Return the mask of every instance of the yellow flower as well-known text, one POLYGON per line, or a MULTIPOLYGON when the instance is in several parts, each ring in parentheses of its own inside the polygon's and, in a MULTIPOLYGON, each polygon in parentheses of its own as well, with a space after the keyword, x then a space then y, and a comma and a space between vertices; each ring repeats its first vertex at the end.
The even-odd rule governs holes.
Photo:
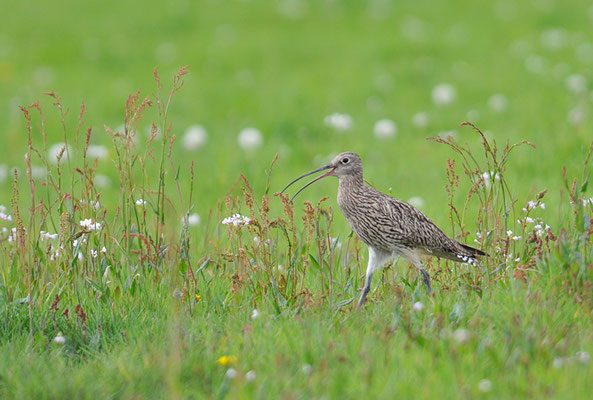
POLYGON ((195 295, 195 297, 196 301, 200 301, 201 299, 201 294, 200 296, 197 292, 195 295))
POLYGON ((225 356, 221 356, 216 362, 221 365, 225 366, 227 365, 236 363, 238 360, 236 356, 232 356, 223 355, 225 356))

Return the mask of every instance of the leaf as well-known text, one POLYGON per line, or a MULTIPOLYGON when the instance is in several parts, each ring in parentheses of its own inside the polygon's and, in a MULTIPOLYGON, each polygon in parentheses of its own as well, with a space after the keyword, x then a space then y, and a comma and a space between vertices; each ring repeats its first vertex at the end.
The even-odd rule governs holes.
POLYGON ((347 305, 353 302, 355 298, 353 297, 349 299, 345 299, 340 301, 336 303, 335 304, 336 307, 342 307, 347 305))
POLYGON ((321 266, 312 254, 309 254, 309 258, 315 267, 317 267, 318 270, 321 270, 321 266))
POLYGON ((585 180, 581 186, 581 190, 580 188, 581 193, 585 193, 587 189, 589 180, 589 179, 588 175, 585 179, 585 180))

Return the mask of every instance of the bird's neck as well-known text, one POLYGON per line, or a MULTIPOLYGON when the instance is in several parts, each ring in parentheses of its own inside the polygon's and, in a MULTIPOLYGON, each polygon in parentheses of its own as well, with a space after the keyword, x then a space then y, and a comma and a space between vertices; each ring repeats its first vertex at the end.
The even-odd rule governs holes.
POLYGON ((364 186, 364 180, 362 174, 355 175, 351 175, 340 177, 339 182, 339 190, 341 191, 345 190, 348 191, 352 191, 364 186))

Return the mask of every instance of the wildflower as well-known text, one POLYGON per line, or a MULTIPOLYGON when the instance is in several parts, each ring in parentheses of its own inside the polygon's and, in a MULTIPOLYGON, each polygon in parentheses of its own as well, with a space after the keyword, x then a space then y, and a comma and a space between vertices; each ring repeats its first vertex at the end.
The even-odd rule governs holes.
POLYGON ((196 302, 197 300, 198 302, 201 301, 202 298, 201 295, 200 296, 197 292, 195 295, 196 302))
POLYGON ((247 381, 254 381, 256 378, 256 372, 253 370, 251 370, 246 373, 245 377, 247 381))
POLYGON ((41 230, 40 233, 40 239, 41 241, 48 240, 55 240, 58 236, 58 234, 57 233, 53 234, 41 230))
POLYGON ((434 105, 441 106, 447 105, 451 103, 455 100, 457 96, 456 89, 452 85, 445 83, 441 83, 434 87, 431 94, 434 105))
POLYGON ((206 143, 207 139, 207 132, 205 128, 201 125, 190 125, 185 131, 182 141, 183 145, 186 150, 193 150, 197 149, 201 147, 206 143))
POLYGON ((508 104, 508 101, 506 97, 502 94, 494 94, 489 98, 488 103, 489 107, 494 111, 497 112, 501 112, 505 110, 508 104))
POLYGON ((397 126, 395 122, 389 119, 380 119, 375 123, 374 128, 374 136, 380 139, 390 138, 395 136, 397 132, 397 126))
POLYGON ((16 242, 17 236, 17 232, 16 227, 12 227, 10 231, 7 239, 9 243, 16 242))
POLYGON ((107 158, 108 156, 108 148, 102 145, 89 145, 87 149, 87 156, 93 158, 102 159, 102 160, 107 158))
POLYGON ((236 363, 238 360, 236 356, 230 356, 224 355, 220 357, 219 357, 216 362, 221 365, 225 366, 227 365, 236 363))
POLYGON ((582 93, 587 90, 587 83, 586 79, 583 75, 577 74, 573 74, 566 78, 565 82, 567 89, 576 94, 582 93))
POLYGON ((86 205, 88 204, 95 209, 99 209, 100 207, 100 203, 98 200, 94 200, 86 201, 85 199, 81 199, 80 202, 82 205, 86 205))
POLYGON ((226 371, 225 376, 226 378, 230 379, 234 379, 237 375, 237 371, 233 368, 230 368, 226 371))
POLYGON ((253 309, 251 316, 251 319, 255 319, 259 317, 259 311, 257 309, 253 309))
POLYGON ((482 392, 489 392, 492 388, 492 383, 490 380, 486 379, 483 379, 478 382, 478 389, 482 392))
POLYGON ((425 112, 419 112, 415 114, 414 114, 412 118, 412 124, 418 128, 424 128, 428 126, 429 120, 428 114, 425 112))
POLYGON ((98 186, 96 187, 102 188, 109 187, 111 184, 111 180, 108 176, 101 174, 96 174, 94 178, 94 184, 98 186))
POLYGON ((586 364, 590 362, 590 355, 588 352, 584 351, 580 351, 576 353, 575 356, 578 360, 580 362, 584 364, 586 364))
POLYGON ((11 215, 7 214, 3 212, 0 212, 0 219, 8 221, 12 221, 13 220, 11 215))
POLYGON ((97 222, 93 222, 93 220, 91 219, 85 219, 80 221, 80 226, 89 230, 100 230, 102 225, 101 223, 97 222))
POLYGON ((66 339, 61 332, 52 340, 56 343, 60 344, 64 344, 66 341, 66 339))
POLYGON ((351 116, 347 114, 343 113, 332 113, 324 118, 324 124, 329 127, 333 128, 338 131, 346 131, 350 129, 353 124, 353 120, 351 116))
POLYGON ((512 236, 512 240, 517 241, 521 239, 523 237, 519 235, 514 235, 516 236, 512 236))
POLYGON ((302 372, 307 375, 310 375, 312 373, 313 369, 311 365, 307 363, 305 363, 302 367, 302 372))
POLYGON ((230 217, 223 219, 222 224, 227 225, 239 226, 243 226, 248 225, 251 221, 250 217, 243 216, 237 213, 238 214, 235 214, 230 217))
POLYGON ((414 196, 409 199, 408 198, 408 203, 412 205, 417 208, 423 208, 425 203, 422 197, 418 196, 414 196))
POLYGON ((90 250, 92 258, 97 258, 98 254, 98 251, 94 249, 91 249, 91 252, 90 250))
POLYGON ((54 163, 58 163, 58 159, 60 156, 60 162, 64 157, 68 157, 70 150, 69 146, 68 146, 64 143, 56 143, 49 148, 48 153, 48 158, 50 162, 54 163))
POLYGON ((107 252, 107 250, 105 246, 104 245, 100 251, 101 253, 106 254, 107 252))
POLYGON ((414 303, 412 309, 417 312, 423 311, 422 310, 424 307, 423 303, 419 301, 418 301, 414 303))
POLYGON ((493 180, 495 180, 499 181, 500 177, 499 173, 492 171, 486 171, 481 174, 484 186, 487 188, 490 188, 492 179, 493 180))
POLYGON ((139 206, 143 206, 146 205, 147 202, 141 198, 140 198, 135 201, 135 204, 139 206))
POLYGON ((463 343, 469 340, 470 336, 470 332, 466 329, 461 328, 457 329, 453 332, 453 337, 455 341, 459 343, 463 343))
POLYGON ((260 147, 263 143, 263 138, 261 132, 257 128, 249 127, 240 131, 238 137, 238 142, 239 146, 245 150, 252 150, 260 147))
POLYGON ((188 216, 188 222, 189 226, 195 226, 199 224, 201 220, 200 216, 196 213, 193 213, 188 216))

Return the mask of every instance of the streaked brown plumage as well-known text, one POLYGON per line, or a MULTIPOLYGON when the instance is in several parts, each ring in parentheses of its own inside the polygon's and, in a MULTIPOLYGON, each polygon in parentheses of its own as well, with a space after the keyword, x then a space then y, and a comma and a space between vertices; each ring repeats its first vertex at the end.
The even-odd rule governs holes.
POLYGON ((424 283, 431 293, 430 277, 424 268, 419 255, 430 255, 455 261, 478 265, 476 257, 484 254, 482 251, 460 243, 450 238, 419 210, 407 203, 383 193, 364 184, 362 163, 358 154, 351 152, 344 152, 335 157, 331 163, 301 176, 290 183, 283 191, 300 179, 313 173, 328 169, 329 171, 313 180, 300 189, 293 197, 314 182, 326 176, 338 176, 339 184, 337 200, 340 208, 353 230, 369 248, 369 258, 365 284, 358 305, 362 306, 369 291, 374 271, 396 256, 402 256, 414 264, 420 270, 424 283))

